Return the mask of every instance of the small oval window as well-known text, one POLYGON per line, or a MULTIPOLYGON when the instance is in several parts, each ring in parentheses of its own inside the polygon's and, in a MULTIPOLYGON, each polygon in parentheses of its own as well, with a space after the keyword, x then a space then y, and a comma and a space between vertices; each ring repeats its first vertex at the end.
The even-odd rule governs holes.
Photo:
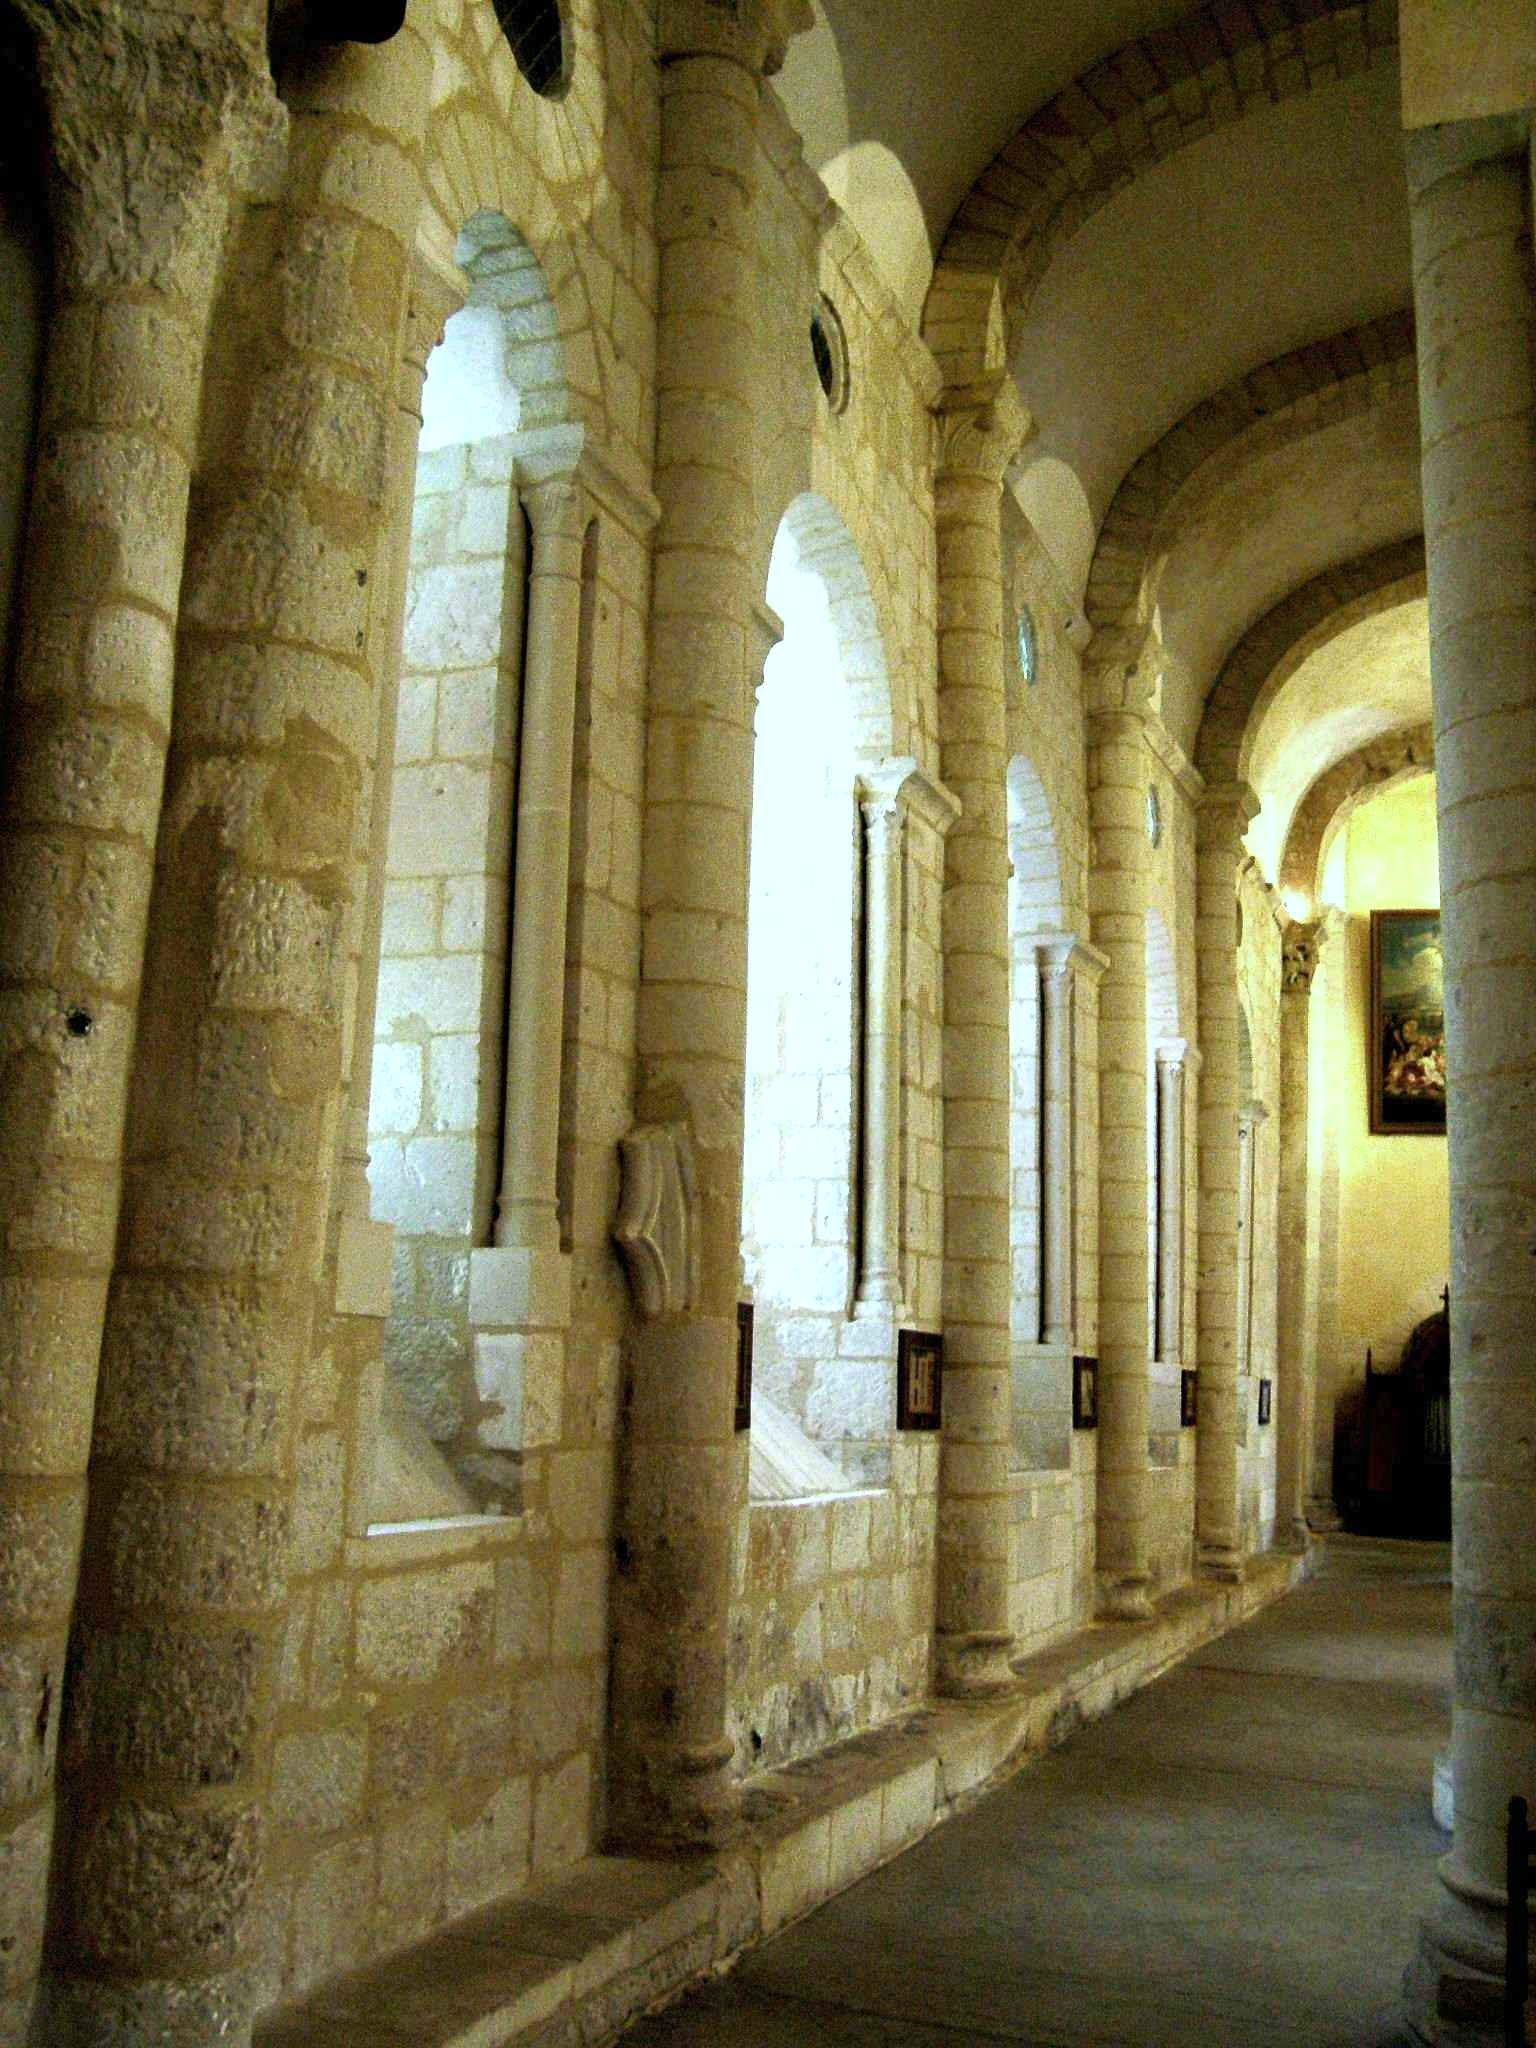
POLYGON ((840 319, 830 300, 822 294, 812 312, 809 333, 812 355, 818 382, 832 410, 840 413, 848 402, 849 376, 846 342, 840 319))
POLYGON ((1157 789, 1153 786, 1148 788, 1146 800, 1146 825, 1149 842, 1154 849, 1160 845, 1162 834, 1162 818, 1160 801, 1157 789))
POLYGON ((1038 670, 1038 642, 1036 626, 1031 609, 1026 604, 1019 612, 1017 638, 1018 659, 1021 675, 1027 685, 1033 686, 1037 680, 1038 670))
POLYGON ((568 82, 567 47, 563 18, 557 0, 494 0, 496 15, 523 78, 543 98, 559 97, 568 82))

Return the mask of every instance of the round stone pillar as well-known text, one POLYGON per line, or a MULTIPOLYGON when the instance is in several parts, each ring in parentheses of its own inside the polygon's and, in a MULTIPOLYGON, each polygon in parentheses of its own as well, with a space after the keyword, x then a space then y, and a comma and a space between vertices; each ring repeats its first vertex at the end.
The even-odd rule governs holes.
POLYGON ((965 1695, 1011 1684, 1008 1588, 1011 1419, 1010 1357, 1008 848, 1006 833, 1006 714, 1002 627, 1001 491, 1003 474, 1024 439, 1027 422, 1011 379, 1001 373, 988 390, 952 395, 942 419, 943 443, 936 483, 940 776, 962 807, 945 844, 943 907, 944 1321, 945 1352, 936 1593, 936 1675, 940 1691, 965 1695))
POLYGON ((121 1226, 105 1330, 64 1748, 70 1835, 56 1861, 57 1959, 50 2035, 74 2048, 192 2048, 248 2042, 258 1990, 258 1915, 301 1374, 322 1315, 325 1243, 339 1146, 348 950, 356 932, 356 846, 379 715, 373 610, 392 601, 386 461, 419 196, 419 153, 432 67, 414 15, 386 45, 308 49, 290 101, 290 155, 279 205, 246 214, 231 254, 226 322, 212 337, 207 446, 218 452, 197 479, 182 588, 170 757, 147 944, 121 1226))
POLYGON ((1226 1581, 1240 1578, 1243 1567, 1238 1461, 1238 1371, 1240 1350, 1242 1137, 1237 922, 1238 873, 1244 856, 1243 835, 1259 807, 1247 784, 1209 786, 1197 812, 1197 970, 1199 1035, 1201 1050, 1197 1323, 1198 1402, 1196 1514, 1196 1563, 1209 1575, 1226 1581))
POLYGON ((1453 1730, 1454 1846, 1441 1865, 1444 1890, 1408 1979, 1410 2022, 1423 2040, 1497 2042, 1503 1958, 1504 1820, 1511 1795, 1536 1796, 1536 1331, 1536 1002, 1536 412, 1536 283, 1533 279, 1529 118, 1454 123, 1408 136, 1439 826, 1449 1103, 1455 1688, 1453 1730))
POLYGON ((757 615, 762 570, 754 556, 753 418, 756 369, 756 189, 761 76, 782 61, 780 8, 753 0, 727 10, 703 0, 665 0, 660 10, 661 114, 658 402, 652 644, 642 876, 642 957, 638 1020, 638 1122, 672 1127, 691 1157, 692 1274, 636 1326, 629 1362, 613 1618, 610 1827, 617 1841, 707 1846, 734 1828, 729 1709, 729 1631, 747 1474, 747 1436, 734 1431, 745 1081, 746 939, 757 615))
POLYGON ((1117 687, 1105 687, 1089 717, 1090 903, 1092 939, 1108 960, 1100 992, 1099 1061, 1099 1194, 1100 1222, 1099 1409, 1096 1528, 1101 1613, 1113 1619, 1145 1619, 1151 1615, 1147 1506, 1149 1381, 1149 1056, 1147 1022, 1146 957, 1150 849, 1146 826, 1147 755, 1144 694, 1135 675, 1117 687))
POLYGON ((39 13, 38 65, 58 171, 50 193, 55 271, 15 648, 0 769, 0 1125, 0 1726, 17 1737, 0 1788, 0 2043, 28 2039, 41 1949, 66 1640, 80 1551, 93 1404, 119 1206, 123 1137, 171 710, 174 636, 209 310, 221 263, 233 181, 277 116, 261 41, 206 24, 115 16, 118 66, 100 63, 102 24, 86 8, 67 21, 39 13), (176 91, 193 51, 203 97, 176 91), (140 147, 146 129, 160 140, 152 161, 140 147))
POLYGON ((1277 1320, 1278 1409, 1276 1541, 1279 1546, 1305 1553, 1311 1542, 1306 1509, 1315 1357, 1315 1325, 1309 1342, 1307 1300, 1311 1279, 1307 1262, 1308 1204, 1309 1021, 1312 984, 1317 963, 1321 926, 1316 922, 1288 921, 1283 930, 1280 1011, 1280 1059, 1277 1320))

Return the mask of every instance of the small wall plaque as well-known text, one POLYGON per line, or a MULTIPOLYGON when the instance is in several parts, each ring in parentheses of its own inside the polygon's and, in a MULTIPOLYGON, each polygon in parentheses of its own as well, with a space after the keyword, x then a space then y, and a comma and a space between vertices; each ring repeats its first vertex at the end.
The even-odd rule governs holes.
POLYGON ((734 1430, 739 1433, 751 1429, 754 1324, 754 1305, 748 1302, 737 1304, 737 1348, 734 1417, 734 1430))
POLYGON ((1180 1427, 1196 1427, 1198 1422, 1198 1372, 1193 1369, 1182 1369, 1180 1376, 1180 1427))
POLYGON ((1267 1426, 1271 1422, 1273 1384, 1271 1379, 1261 1378, 1259 1382, 1258 1399, 1258 1426, 1267 1426))
POLYGON ((897 1426, 899 1430, 937 1430, 941 1427, 943 1340, 940 1333, 901 1329, 898 1334, 897 1377, 897 1426))
POLYGON ((1098 1428, 1098 1361, 1095 1357, 1073 1356, 1072 1417, 1074 1430, 1090 1430, 1098 1428))

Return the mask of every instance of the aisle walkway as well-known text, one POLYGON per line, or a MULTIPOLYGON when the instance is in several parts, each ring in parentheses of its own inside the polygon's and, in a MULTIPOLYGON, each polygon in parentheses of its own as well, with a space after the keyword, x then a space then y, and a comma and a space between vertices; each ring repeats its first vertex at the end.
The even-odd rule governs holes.
POLYGON ((1396 2048, 1398 1989, 1444 1842, 1428 1812, 1432 1757, 1449 1732, 1449 1547, 1333 1537, 1315 1579, 1020 1775, 979 1807, 744 1959, 731 1976, 631 2030, 625 2048, 944 2048, 997 2041, 1125 2048, 1396 2048))

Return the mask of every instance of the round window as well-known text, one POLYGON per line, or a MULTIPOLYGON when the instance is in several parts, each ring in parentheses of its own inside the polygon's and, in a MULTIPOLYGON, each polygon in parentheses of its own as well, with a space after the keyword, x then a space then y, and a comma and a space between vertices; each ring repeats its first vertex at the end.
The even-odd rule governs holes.
POLYGON ((568 83, 568 54, 564 24, 557 0, 494 0, 496 15, 523 78, 543 98, 559 97, 568 83))
POLYGON ((1154 849, 1160 845, 1162 834, 1162 820, 1160 800, 1156 787, 1152 786, 1147 789, 1146 806, 1146 825, 1149 842, 1154 849))
POLYGON ((1027 685, 1035 685, 1038 673, 1038 645, 1037 630, 1031 609, 1026 605, 1019 610, 1017 641, 1018 658, 1021 675, 1027 685))
POLYGON ((812 312, 809 331, 812 356, 818 381, 833 412, 841 412, 847 404, 849 388, 847 348, 841 321, 832 302, 822 294, 812 312))

